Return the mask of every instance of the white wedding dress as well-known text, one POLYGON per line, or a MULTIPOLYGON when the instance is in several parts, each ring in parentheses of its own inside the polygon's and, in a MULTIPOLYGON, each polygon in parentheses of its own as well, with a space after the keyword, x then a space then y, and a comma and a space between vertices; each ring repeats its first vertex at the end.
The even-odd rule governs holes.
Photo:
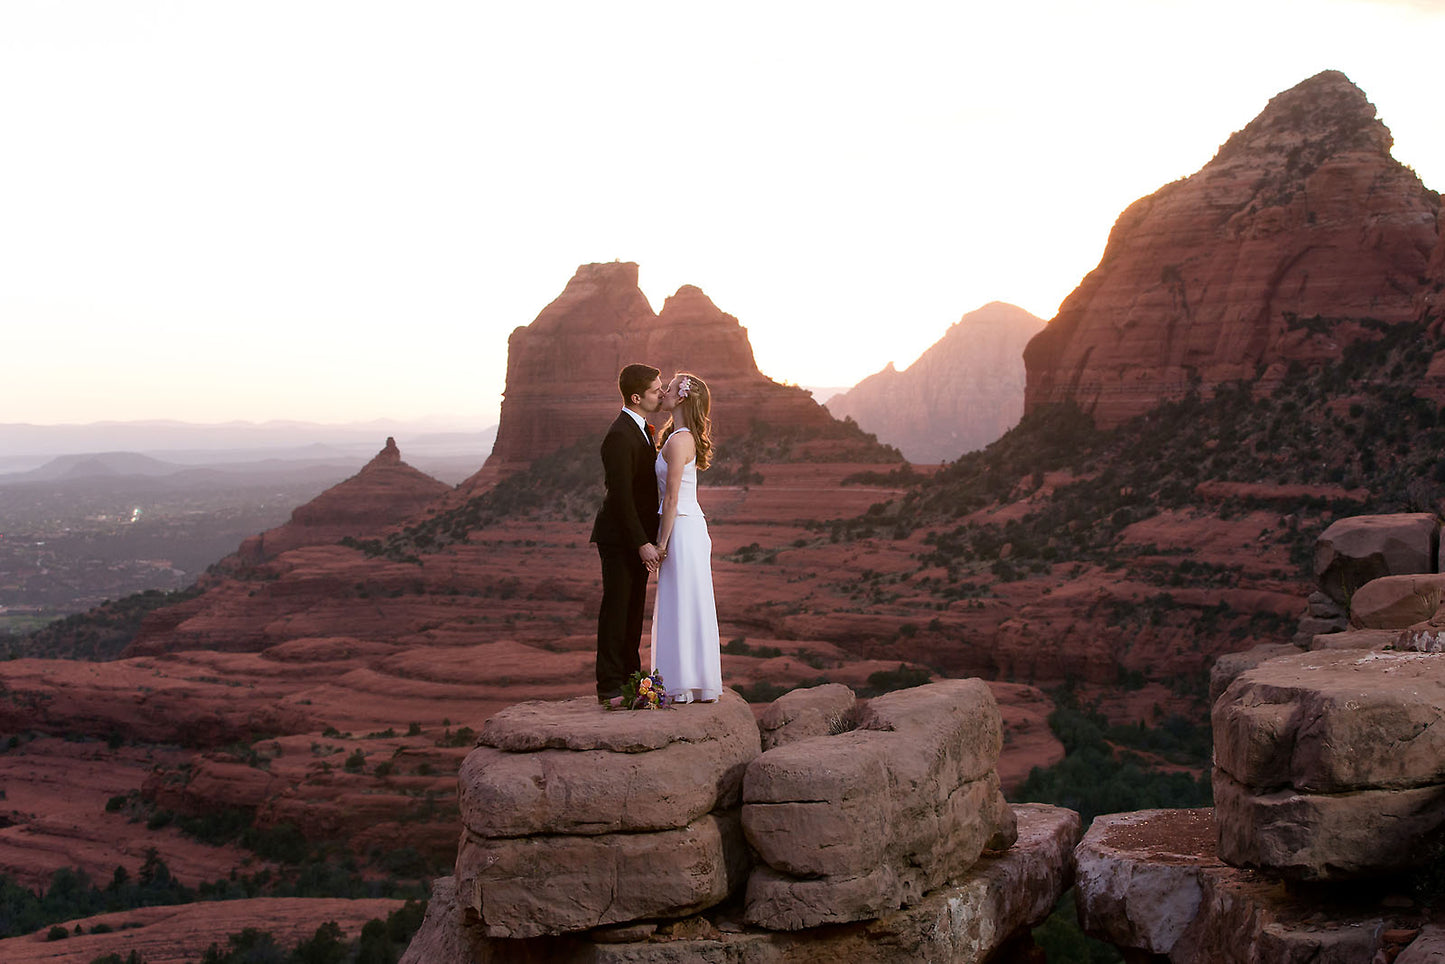
MULTIPOLYGON (((680 702, 716 700, 722 693, 719 636, 710 560, 711 542, 705 519, 697 499, 697 471, 695 459, 685 465, 679 498, 678 513, 669 541, 667 555, 658 573, 651 636, 653 669, 660 672, 667 696, 680 702)), ((660 501, 666 496, 667 463, 660 452, 654 462, 660 501)))

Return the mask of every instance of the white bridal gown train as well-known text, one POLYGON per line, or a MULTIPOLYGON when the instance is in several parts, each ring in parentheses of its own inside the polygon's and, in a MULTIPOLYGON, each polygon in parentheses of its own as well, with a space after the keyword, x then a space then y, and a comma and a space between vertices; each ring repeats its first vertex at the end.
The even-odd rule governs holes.
MULTIPOLYGON (((685 465, 677 517, 669 542, 667 556, 658 573, 651 636, 653 669, 661 673, 667 696, 680 702, 716 700, 722 693, 719 637, 710 559, 712 541, 696 494, 697 471, 694 459, 685 465)), ((666 492, 667 464, 660 451, 654 464, 661 499, 666 492)))

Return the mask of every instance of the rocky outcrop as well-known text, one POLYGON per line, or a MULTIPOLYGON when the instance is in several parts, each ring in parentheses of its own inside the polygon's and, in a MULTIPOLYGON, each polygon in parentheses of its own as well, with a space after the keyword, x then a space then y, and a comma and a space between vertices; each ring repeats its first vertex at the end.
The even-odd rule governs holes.
POLYGON ((819 947, 858 961, 920 960, 981 961, 1047 915, 1072 876, 1067 853, 1079 834, 1077 814, 1048 806, 1010 808, 999 793, 996 766, 1002 740, 999 711, 987 686, 979 680, 947 680, 873 699, 858 719, 859 729, 834 734, 838 719, 852 724, 852 694, 826 693, 776 714, 789 723, 829 722, 820 736, 795 732, 772 750, 760 753, 759 729, 746 703, 730 691, 716 704, 613 714, 590 699, 518 704, 490 718, 459 774, 463 834, 454 875, 406 959, 595 961, 814 960, 819 947))
POLYGON ((746 703, 730 691, 716 703, 673 712, 611 713, 588 697, 556 704, 520 704, 489 719, 458 777, 464 833, 456 864, 459 900, 478 916, 488 937, 519 938, 561 934, 641 919, 684 916, 717 904, 741 883, 749 863, 738 820, 737 803, 744 765, 759 753, 757 726, 746 703))
POLYGON ((745 434, 754 423, 823 428, 834 420, 804 389, 777 384, 758 371, 746 331, 733 316, 721 312, 698 287, 682 286, 656 315, 638 286, 638 264, 615 262, 580 266, 563 292, 529 325, 515 329, 509 338, 507 379, 496 442, 483 470, 464 489, 523 467, 542 455, 592 436, 599 438, 622 405, 617 385, 618 372, 627 364, 641 361, 663 370, 664 380, 677 370, 691 370, 705 379, 714 394, 713 421, 720 438, 745 434))
POLYGON ((1390 156, 1392 137, 1363 93, 1338 71, 1326 71, 1275 97, 1255 120, 1229 138, 1205 168, 1134 203, 1117 220, 1099 266, 1086 277, 1023 354, 1028 372, 1026 411, 1054 402, 1074 402, 1092 413, 1097 424, 1108 428, 1198 387, 1207 393, 1216 384, 1239 379, 1268 383, 1294 361, 1308 364, 1337 358, 1342 344, 1371 334, 1363 319, 1387 323, 1414 320, 1421 309, 1415 304, 1439 241, 1439 198, 1390 156))
POLYGON ((885 695, 871 702, 857 730, 790 743, 766 752, 748 766, 744 786, 743 824, 748 840, 763 862, 749 880, 745 916, 750 924, 777 930, 792 930, 881 916, 908 905, 970 866, 985 849, 1007 849, 1016 835, 1013 816, 1000 791, 996 769, 1002 738, 998 709, 985 683, 977 679, 948 681, 885 695))
POLYGON ((1022 415, 1025 378, 1023 347, 1044 327, 1044 321, 1019 307, 995 301, 965 315, 909 367, 899 372, 892 363, 825 403, 835 418, 851 417, 860 427, 897 448, 912 462, 952 461, 964 453, 987 446, 1013 427, 1022 415))
POLYGON ((1085 932, 1125 950, 1126 960, 1198 964, 1357 964, 1361 962, 1434 960, 1428 956, 1440 924, 1419 928, 1428 911, 1393 889, 1373 888, 1373 895, 1358 890, 1337 901, 1322 893, 1291 890, 1260 874, 1225 865, 1215 853, 1208 810, 1160 810, 1098 816, 1074 853, 1077 863, 1076 902, 1085 932))
POLYGON ((1305 880, 1341 880, 1403 872, 1432 860, 1445 840, 1445 724, 1445 654, 1327 651, 1280 657, 1241 674, 1213 707, 1215 805, 1219 830, 1219 855, 1228 862, 1305 880))
POLYGON ((259 564, 298 547, 334 543, 345 537, 362 538, 374 536, 417 515, 428 505, 451 491, 450 486, 404 463, 393 438, 388 437, 382 450, 355 475, 328 489, 294 510, 288 523, 245 540, 231 560, 223 560, 223 565, 237 560, 245 564, 259 564))
POLYGON ((1039 803, 1015 806, 1019 839, 1006 853, 986 855, 958 879, 924 896, 916 905, 862 924, 812 928, 803 932, 764 931, 748 928, 722 908, 708 916, 603 929, 573 936, 505 941, 487 938, 457 900, 454 878, 436 880, 425 920, 400 964, 474 964, 491 961, 545 961, 551 964, 714 964, 725 961, 809 964, 820 961, 846 961, 858 964, 915 964, 919 961, 960 964, 1035 958, 1003 956, 1008 945, 1030 945, 1026 932, 1042 923, 1072 881, 1072 852, 1081 832, 1076 812, 1039 803))

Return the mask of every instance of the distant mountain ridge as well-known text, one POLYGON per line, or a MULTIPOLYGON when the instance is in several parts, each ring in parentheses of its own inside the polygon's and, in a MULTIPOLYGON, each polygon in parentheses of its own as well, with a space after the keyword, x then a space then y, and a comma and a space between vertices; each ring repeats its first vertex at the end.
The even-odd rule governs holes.
POLYGON ((390 420, 332 424, 286 421, 208 424, 170 421, 101 422, 82 424, 38 425, 23 423, 0 423, 0 476, 36 470, 55 457, 123 452, 136 454, 180 466, 216 465, 239 462, 252 463, 266 459, 344 462, 353 465, 372 456, 381 440, 395 436, 413 456, 431 459, 466 456, 479 465, 493 446, 497 426, 483 425, 480 419, 438 418, 402 422, 390 420))
POLYGON ((836 418, 852 417, 864 430, 897 447, 913 462, 952 461, 964 453, 985 447, 1014 426, 1022 415, 1025 388, 1024 347, 1044 326, 1044 320, 1014 305, 994 301, 962 317, 910 366, 899 372, 892 363, 844 393, 830 397, 824 405, 836 418))

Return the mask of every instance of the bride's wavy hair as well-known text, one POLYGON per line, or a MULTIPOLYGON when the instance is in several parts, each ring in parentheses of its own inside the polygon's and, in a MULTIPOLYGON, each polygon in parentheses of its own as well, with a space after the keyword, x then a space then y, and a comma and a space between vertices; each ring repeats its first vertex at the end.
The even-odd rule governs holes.
MULTIPOLYGON (((686 372, 677 372, 687 381, 687 395, 679 401, 674 411, 684 409, 694 437, 696 465, 699 471, 707 469, 711 463, 713 446, 711 435, 710 406, 710 392, 705 382, 696 375, 686 372)), ((660 448, 674 430, 674 419, 670 418, 658 435, 660 448)))

